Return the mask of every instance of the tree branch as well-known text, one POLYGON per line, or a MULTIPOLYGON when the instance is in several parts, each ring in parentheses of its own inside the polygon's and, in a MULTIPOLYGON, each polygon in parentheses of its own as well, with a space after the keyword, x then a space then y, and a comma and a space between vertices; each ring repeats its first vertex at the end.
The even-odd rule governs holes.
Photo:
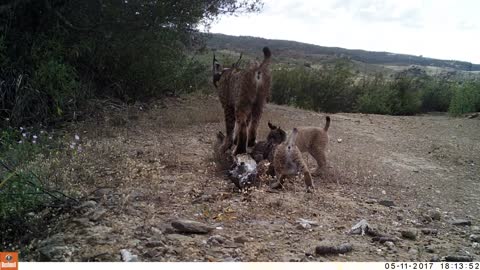
POLYGON ((55 15, 64 25, 72 30, 78 31, 81 32, 89 32, 93 30, 96 26, 94 26, 87 28, 79 27, 74 25, 57 10, 53 9, 49 1, 50 0, 44 0, 44 3, 47 10, 55 15))
POLYGON ((23 3, 27 3, 33 1, 31 0, 16 0, 8 4, 6 4, 0 5, 0 14, 2 14, 12 9, 13 9, 19 5, 23 3))

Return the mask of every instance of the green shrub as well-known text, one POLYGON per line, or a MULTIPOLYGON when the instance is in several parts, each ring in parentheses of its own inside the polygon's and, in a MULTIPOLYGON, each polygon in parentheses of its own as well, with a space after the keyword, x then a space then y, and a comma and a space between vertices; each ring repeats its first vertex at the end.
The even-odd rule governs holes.
POLYGON ((435 111, 444 112, 448 111, 449 106, 453 95, 452 88, 452 83, 444 79, 440 78, 432 78, 426 82, 422 95, 422 111, 426 112, 435 111))
POLYGON ((0 131, 0 221, 5 220, 10 217, 25 214, 25 211, 30 211, 39 205, 45 199, 38 195, 39 191, 37 187, 42 186, 35 177, 33 172, 24 169, 24 166, 36 158, 38 154, 45 150, 42 145, 38 144, 29 132, 22 130, 22 131, 10 128, 0 131))
POLYGON ((381 75, 377 74, 374 78, 363 78, 359 86, 361 94, 358 99, 357 107, 358 111, 363 113, 384 114, 392 114, 392 104, 397 102, 395 97, 389 86, 381 75))
POLYGON ((471 81, 455 85, 453 91, 453 95, 448 111, 452 115, 457 116, 466 113, 478 111, 480 110, 480 82, 476 81, 476 82, 471 81))
POLYGON ((391 101, 392 114, 397 115, 412 115, 421 112, 421 90, 423 87, 423 82, 421 79, 404 75, 396 77, 394 81, 390 82, 390 89, 395 97, 391 101))
POLYGON ((76 108, 79 95, 79 85, 75 69, 69 65, 53 59, 40 63, 39 67, 35 71, 33 81, 33 87, 38 89, 38 98, 42 99, 45 94, 46 104, 50 110, 50 115, 59 117, 63 115, 65 110, 72 110, 76 108))
POLYGON ((288 68, 282 67, 273 71, 272 101, 278 104, 288 104, 311 110, 330 112, 337 112, 341 111, 346 112, 353 111, 358 93, 357 89, 353 85, 354 74, 350 70, 350 65, 346 62, 338 62, 322 71, 302 66, 303 67, 288 68))

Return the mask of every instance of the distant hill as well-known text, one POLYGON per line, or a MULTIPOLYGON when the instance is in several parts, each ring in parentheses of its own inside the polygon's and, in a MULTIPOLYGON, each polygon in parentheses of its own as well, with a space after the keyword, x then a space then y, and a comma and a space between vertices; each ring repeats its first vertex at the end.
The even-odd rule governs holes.
POLYGON ((243 36, 233 36, 221 34, 212 34, 207 35, 206 39, 207 47, 214 49, 223 49, 247 52, 253 54, 257 54, 259 49, 264 46, 268 46, 280 57, 298 57, 315 61, 326 61, 341 58, 346 58, 352 60, 369 64, 391 66, 408 66, 412 65, 438 67, 439 68, 453 69, 459 71, 480 71, 480 64, 473 64, 469 62, 452 60, 443 60, 410 55, 385 52, 377 52, 361 50, 355 50, 333 47, 327 47, 293 41, 281 40, 273 40, 255 37, 243 36))

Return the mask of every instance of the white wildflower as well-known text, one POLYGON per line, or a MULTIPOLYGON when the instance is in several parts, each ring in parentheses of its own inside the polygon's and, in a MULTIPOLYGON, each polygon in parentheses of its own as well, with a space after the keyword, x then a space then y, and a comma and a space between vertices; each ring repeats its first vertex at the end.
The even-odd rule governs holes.
POLYGON ((26 133, 22 133, 22 136, 26 138, 27 136, 27 134, 26 133))
POLYGON ((24 142, 21 140, 17 142, 19 143, 17 144, 22 144, 24 142))
POLYGON ((76 133, 75 138, 75 140, 78 140, 76 141, 80 140, 79 134, 78 136, 76 133))
POLYGON ((36 144, 36 140, 33 140, 32 143, 35 144, 36 144))
POLYGON ((35 140, 38 138, 37 135, 33 135, 32 138, 35 140))
POLYGON ((25 129, 22 127, 18 128, 22 131, 25 129))

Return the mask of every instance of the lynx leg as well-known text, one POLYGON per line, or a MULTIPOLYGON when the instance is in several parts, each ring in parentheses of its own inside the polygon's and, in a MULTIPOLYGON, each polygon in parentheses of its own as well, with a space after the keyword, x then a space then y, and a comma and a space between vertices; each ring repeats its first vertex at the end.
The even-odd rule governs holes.
POLYGON ((255 103, 252 109, 251 118, 248 129, 248 147, 253 147, 255 144, 256 139, 256 135, 259 123, 263 110, 263 104, 261 103, 255 103))
POLYGON ((306 187, 307 187, 307 192, 313 191, 314 187, 312 178, 307 166, 303 160, 301 160, 300 165, 300 170, 303 174, 304 179, 306 187))
POLYGON ((234 155, 242 154, 247 152, 247 118, 245 114, 244 113, 240 113, 236 115, 236 120, 235 124, 237 128, 236 127, 236 132, 235 137, 237 141, 237 143, 234 151, 233 154, 234 155))
POLYGON ((311 149, 310 154, 314 157, 315 161, 316 159, 317 167, 314 173, 316 175, 320 175, 325 172, 326 166, 326 157, 325 152, 318 148, 311 149))
POLYGON ((226 131, 226 135, 224 143, 222 147, 223 151, 225 151, 230 148, 232 144, 234 131, 235 121, 235 116, 234 107, 232 106, 226 106, 224 109, 225 119, 226 131))

